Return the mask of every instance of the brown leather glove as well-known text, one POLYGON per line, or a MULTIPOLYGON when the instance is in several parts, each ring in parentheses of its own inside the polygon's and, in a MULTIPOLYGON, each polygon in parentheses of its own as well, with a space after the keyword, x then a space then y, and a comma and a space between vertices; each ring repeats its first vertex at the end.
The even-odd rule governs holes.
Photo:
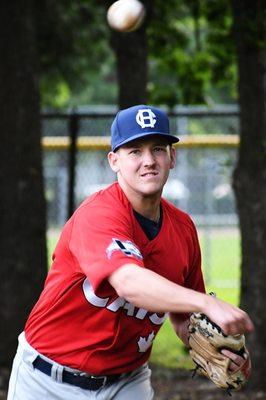
POLYGON ((189 337, 190 355, 196 366, 196 370, 213 381, 217 386, 227 390, 230 395, 230 390, 239 390, 245 384, 249 377, 251 369, 251 363, 249 354, 245 346, 245 339, 244 335, 237 335, 233 336, 224 334, 219 326, 214 323, 205 315, 201 313, 193 313, 190 318, 189 331, 189 337), (233 371, 229 370, 230 359, 221 353, 221 349, 227 349, 243 357, 245 361, 237 370, 233 371))

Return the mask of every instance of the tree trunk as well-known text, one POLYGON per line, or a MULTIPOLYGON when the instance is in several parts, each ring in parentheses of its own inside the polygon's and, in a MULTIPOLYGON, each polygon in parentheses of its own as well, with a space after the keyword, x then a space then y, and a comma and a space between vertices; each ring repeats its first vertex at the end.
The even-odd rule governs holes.
POLYGON ((265 26, 266 17, 265 12, 265 3, 261 0, 254 0, 251 5, 247 0, 241 1, 233 0, 234 25, 238 59, 239 81, 239 100, 241 113, 240 117, 241 133, 238 163, 234 175, 234 186, 238 209, 242 242, 242 268, 241 291, 241 307, 249 312, 254 322, 256 329, 248 338, 248 344, 251 351, 253 366, 252 378, 250 382, 250 387, 262 390, 266 389, 265 371, 266 363, 266 302, 265 293, 266 271, 266 115, 265 104, 266 96, 265 77, 266 69, 265 26))
POLYGON ((146 104, 147 100, 147 40, 145 28, 143 27, 135 32, 126 34, 114 33, 112 35, 112 41, 114 50, 116 55, 118 88, 118 103, 120 110, 137 104, 146 104))
MULTIPOLYGON (((142 3, 144 4, 146 11, 146 16, 143 25, 135 31, 130 33, 124 33, 112 31, 111 40, 111 44, 116 56, 117 71, 118 89, 118 104, 120 109, 126 108, 138 104, 146 104, 147 100, 148 61, 148 43, 146 30, 150 18, 153 1, 151 0, 143 0, 142 3)), ((110 0, 106 5, 110 5, 110 0)))
POLYGON ((0 318, 1 322, 0 341, 1 367, 10 367, 17 345, 17 336, 23 329, 26 319, 40 292, 46 273, 45 206, 42 175, 41 160, 39 104, 37 77, 37 59, 35 51, 34 23, 33 11, 34 1, 13 1, 3 0, 0 6, 0 52, 1 56, 0 73, 0 107, 1 111, 0 126, 1 143, 0 148, 0 185, 1 189, 0 204, 0 238, 1 279, 0 283, 1 301, 0 318))

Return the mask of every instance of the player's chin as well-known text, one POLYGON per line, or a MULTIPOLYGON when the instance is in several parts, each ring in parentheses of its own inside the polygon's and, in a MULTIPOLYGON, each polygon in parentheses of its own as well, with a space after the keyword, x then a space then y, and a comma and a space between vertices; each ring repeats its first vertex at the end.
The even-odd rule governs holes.
POLYGON ((156 182, 155 182, 144 183, 146 184, 140 186, 142 187, 140 188, 143 195, 150 196, 161 195, 162 193, 163 187, 164 185, 160 183, 156 182))

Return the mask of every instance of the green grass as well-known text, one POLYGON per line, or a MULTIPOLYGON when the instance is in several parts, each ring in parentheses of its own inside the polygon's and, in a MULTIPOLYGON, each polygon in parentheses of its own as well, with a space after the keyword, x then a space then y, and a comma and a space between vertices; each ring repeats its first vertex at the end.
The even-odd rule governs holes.
POLYGON ((228 231, 224 232, 220 232, 212 233, 210 240, 210 251, 207 250, 206 239, 200 234, 200 240, 202 252, 202 260, 203 270, 206 286, 208 292, 212 291, 216 292, 217 296, 229 302, 237 305, 239 301, 240 263, 240 239, 237 231, 228 231))
MULTIPOLYGON (((207 292, 214 291, 218 297, 233 304, 238 305, 239 301, 240 259, 240 249, 239 236, 237 230, 217 231, 212 230, 208 235, 204 232, 199 234, 200 241, 202 252, 202 263, 207 292)), ((182 368, 189 369, 193 368, 193 364, 183 344, 175 334, 168 319, 162 327, 156 338, 154 345, 151 359, 151 363, 170 368, 182 368)), ((48 239, 48 258, 50 266, 52 253, 59 236, 59 232, 55 231, 49 234, 48 239)))
MULTIPOLYGON (((236 231, 229 231, 225 232, 211 232, 210 238, 206 238, 203 234, 199 236, 202 250, 202 261, 204 277, 207 282, 206 286, 207 292, 214 291, 218 297, 233 304, 238 305, 239 301, 240 257, 240 249, 239 236, 236 231)), ((174 332, 168 319, 157 335, 153 348, 151 360, 153 364, 171 368, 182 368, 189 369, 193 368, 193 364, 184 346, 174 332)))

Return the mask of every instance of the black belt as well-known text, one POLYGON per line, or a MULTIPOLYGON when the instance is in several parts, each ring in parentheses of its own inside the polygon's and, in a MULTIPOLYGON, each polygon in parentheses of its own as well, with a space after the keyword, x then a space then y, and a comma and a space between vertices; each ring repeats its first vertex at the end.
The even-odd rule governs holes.
MULTIPOLYGON (((98 390, 103 387, 118 380, 121 374, 104 376, 97 376, 89 375, 85 373, 79 372, 78 373, 70 372, 64 369, 62 375, 62 382, 63 382, 88 390, 94 390, 92 391, 98 390)), ((32 365, 37 369, 49 376, 51 376, 51 373, 53 364, 45 360, 38 355, 32 365)))

